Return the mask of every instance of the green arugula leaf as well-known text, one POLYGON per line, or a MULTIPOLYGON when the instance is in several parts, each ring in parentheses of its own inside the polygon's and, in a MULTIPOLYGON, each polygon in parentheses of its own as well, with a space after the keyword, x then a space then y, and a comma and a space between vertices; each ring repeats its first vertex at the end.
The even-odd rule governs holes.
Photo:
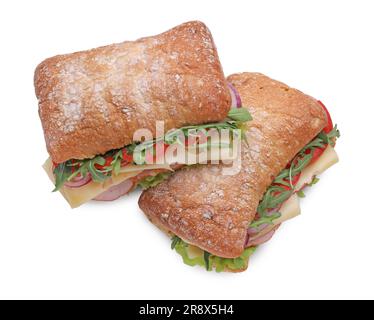
POLYGON ((98 156, 92 159, 87 162, 87 168, 90 173, 92 177, 93 181, 97 182, 101 182, 105 181, 108 177, 107 175, 103 174, 100 170, 96 169, 95 164, 97 164, 103 166, 105 163, 105 158, 101 156, 98 156))
POLYGON ((252 120, 252 117, 249 112, 247 108, 242 107, 240 108, 233 108, 229 111, 228 116, 231 120, 242 122, 246 122, 252 120))
POLYGON ((337 125, 335 125, 333 129, 327 134, 328 139, 328 143, 332 146, 334 146, 335 142, 336 139, 340 137, 340 132, 337 128, 337 125))
POLYGON ((276 185, 271 185, 265 193, 258 207, 257 211, 261 217, 266 215, 268 209, 272 209, 277 207, 280 204, 290 197, 291 193, 292 195, 292 190, 285 190, 284 187, 276 185))
POLYGON ((313 156, 312 154, 305 154, 307 155, 303 155, 301 159, 298 159, 297 164, 294 166, 293 171, 291 175, 291 177, 293 177, 302 171, 310 162, 313 156))
POLYGON ((55 177, 55 187, 53 191, 54 192, 60 189, 65 182, 66 182, 68 178, 71 174, 71 168, 67 167, 66 164, 67 163, 61 163, 55 168, 53 172, 55 177))
POLYGON ((133 144, 126 146, 125 147, 128 153, 128 154, 132 155, 136 147, 139 143, 133 143, 133 144))
POLYGON ((256 229, 262 225, 265 224, 273 224, 273 221, 278 218, 281 217, 281 213, 280 212, 276 212, 269 216, 263 216, 258 219, 254 220, 249 226, 250 228, 254 228, 256 229))
POLYGON ((303 190, 299 190, 297 193, 298 197, 303 198, 305 197, 305 194, 303 190))
POLYGON ((280 183, 284 182, 284 179, 290 176, 289 175, 290 170, 288 169, 283 169, 279 174, 273 181, 273 183, 280 183))

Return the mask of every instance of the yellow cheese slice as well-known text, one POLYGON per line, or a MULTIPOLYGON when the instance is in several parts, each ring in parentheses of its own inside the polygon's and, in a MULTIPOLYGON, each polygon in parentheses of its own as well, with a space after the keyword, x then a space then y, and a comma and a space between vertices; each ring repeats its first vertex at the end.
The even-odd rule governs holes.
POLYGON ((318 157, 317 161, 306 167, 302 172, 299 180, 295 187, 296 190, 300 190, 305 184, 310 184, 315 176, 323 172, 339 161, 338 156, 334 148, 329 145, 319 158, 318 157))
POLYGON ((253 239, 254 240, 262 236, 271 231, 274 227, 274 226, 278 225, 299 215, 301 212, 298 196, 294 193, 288 200, 284 202, 279 210, 281 214, 281 216, 280 217, 274 220, 272 225, 270 225, 259 232, 253 239))
POLYGON ((273 221, 275 225, 280 224, 297 216, 301 213, 300 205, 299 200, 297 194, 293 194, 288 200, 283 203, 279 211, 281 214, 281 216, 273 221))
MULTIPOLYGON (((73 209, 92 199, 107 190, 111 187, 118 184, 139 174, 142 170, 138 171, 126 172, 113 177, 102 183, 92 181, 84 186, 77 188, 70 188, 63 186, 59 190, 64 197, 73 209)), ((46 172, 53 183, 55 182, 53 171, 52 166, 53 168, 52 162, 49 157, 44 164, 43 167, 46 172)))
MULTIPOLYGON (((126 180, 134 177, 146 170, 166 169, 167 170, 173 171, 169 164, 165 164, 153 164, 139 165, 131 164, 121 168, 120 174, 112 177, 102 183, 93 181, 79 188, 71 188, 63 186, 59 190, 73 209, 96 197, 113 186, 121 183, 126 180)), ((217 160, 231 160, 232 158, 225 159, 225 156, 221 157, 221 151, 219 147, 213 147, 206 153, 204 153, 205 159, 201 155, 189 158, 189 165, 217 160)), ((55 181, 53 173, 53 167, 51 159, 49 157, 44 164, 43 167, 53 184, 55 181)), ((180 161, 179 164, 185 164, 185 161, 180 161)), ((186 159, 186 157, 182 157, 178 160, 186 159)))

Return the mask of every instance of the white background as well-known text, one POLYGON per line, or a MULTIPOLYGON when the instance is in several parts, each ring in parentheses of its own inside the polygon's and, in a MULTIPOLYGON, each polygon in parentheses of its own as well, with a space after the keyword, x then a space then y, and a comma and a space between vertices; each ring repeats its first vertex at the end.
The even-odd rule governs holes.
POLYGON ((373 1, 162 1, 1 1, 0 8, 0 91, 1 95, 0 134, 1 139, 0 270, 0 298, 208 298, 212 299, 305 298, 374 298, 374 249, 373 170, 374 62, 374 10, 373 1), (226 74, 243 71, 259 71, 323 100, 343 134, 336 147, 342 161, 324 174, 318 185, 307 191, 307 196, 302 202, 302 215, 283 225, 270 242, 262 246, 253 257, 249 269, 242 274, 225 274, 207 273, 204 269, 185 266, 178 255, 170 250, 170 241, 145 218, 137 206, 138 192, 113 203, 90 203, 72 211, 60 195, 51 193, 52 185, 40 166, 47 156, 33 89, 33 70, 40 61, 50 56, 159 33, 183 22, 194 19, 203 20, 212 31, 226 74))

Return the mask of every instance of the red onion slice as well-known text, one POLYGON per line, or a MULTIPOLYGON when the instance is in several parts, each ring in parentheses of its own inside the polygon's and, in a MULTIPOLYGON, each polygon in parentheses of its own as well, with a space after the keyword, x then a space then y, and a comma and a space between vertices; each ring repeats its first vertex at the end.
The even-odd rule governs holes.
POLYGON ((230 93, 232 101, 231 107, 234 108, 241 108, 242 106, 242 104, 240 96, 238 92, 234 86, 230 83, 228 83, 228 86, 230 93))
POLYGON ((85 177, 81 176, 77 177, 79 176, 74 177, 71 181, 66 181, 64 184, 64 186, 71 188, 78 188, 83 186, 89 183, 92 179, 91 175, 88 172, 85 177))
POLYGON ((254 238, 249 236, 245 247, 248 247, 257 246, 266 242, 270 240, 274 234, 277 229, 278 229, 280 225, 276 225, 275 227, 268 232, 263 235, 259 236, 260 237, 254 238))
POLYGON ((265 223, 255 228, 253 227, 249 227, 248 230, 248 235, 251 237, 253 237, 260 233, 260 232, 269 226, 271 225, 267 223, 265 223))
POLYGON ((126 194, 132 189, 134 184, 132 180, 131 179, 127 179, 121 183, 113 186, 104 192, 94 198, 93 200, 102 201, 112 201, 117 199, 126 194))
POLYGON ((268 216, 270 216, 277 212, 279 212, 280 209, 284 202, 285 202, 290 198, 287 198, 287 199, 276 207, 275 208, 267 209, 266 214, 268 216))

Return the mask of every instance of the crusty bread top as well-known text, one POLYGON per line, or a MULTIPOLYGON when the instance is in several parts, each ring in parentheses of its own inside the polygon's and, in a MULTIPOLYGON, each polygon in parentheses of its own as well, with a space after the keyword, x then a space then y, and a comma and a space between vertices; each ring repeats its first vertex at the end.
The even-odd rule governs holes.
POLYGON ((284 84, 257 73, 243 73, 230 76, 228 80, 235 86, 241 97, 243 105, 248 107, 253 117, 246 134, 249 146, 242 142, 242 164, 240 173, 233 175, 222 175, 223 165, 209 165, 182 169, 174 174, 167 180, 155 187, 143 192, 139 200, 139 206, 156 225, 161 225, 186 241, 218 256, 232 258, 240 256, 244 249, 249 224, 253 219, 262 196, 275 177, 297 153, 304 146, 320 132, 327 122, 325 112, 316 100, 305 94, 284 84))
POLYGON ((120 148, 133 142, 133 135, 136 130, 142 128, 150 129, 155 136, 155 121, 165 120, 165 131, 187 125, 220 121, 225 118, 230 108, 231 100, 213 40, 208 28, 201 22, 194 21, 183 24, 159 35, 140 39, 136 41, 119 43, 86 51, 52 57, 42 62, 35 71, 35 85, 36 95, 39 101, 39 112, 43 127, 47 148, 54 162, 60 163, 73 158, 78 159, 89 158, 113 149, 120 148))

